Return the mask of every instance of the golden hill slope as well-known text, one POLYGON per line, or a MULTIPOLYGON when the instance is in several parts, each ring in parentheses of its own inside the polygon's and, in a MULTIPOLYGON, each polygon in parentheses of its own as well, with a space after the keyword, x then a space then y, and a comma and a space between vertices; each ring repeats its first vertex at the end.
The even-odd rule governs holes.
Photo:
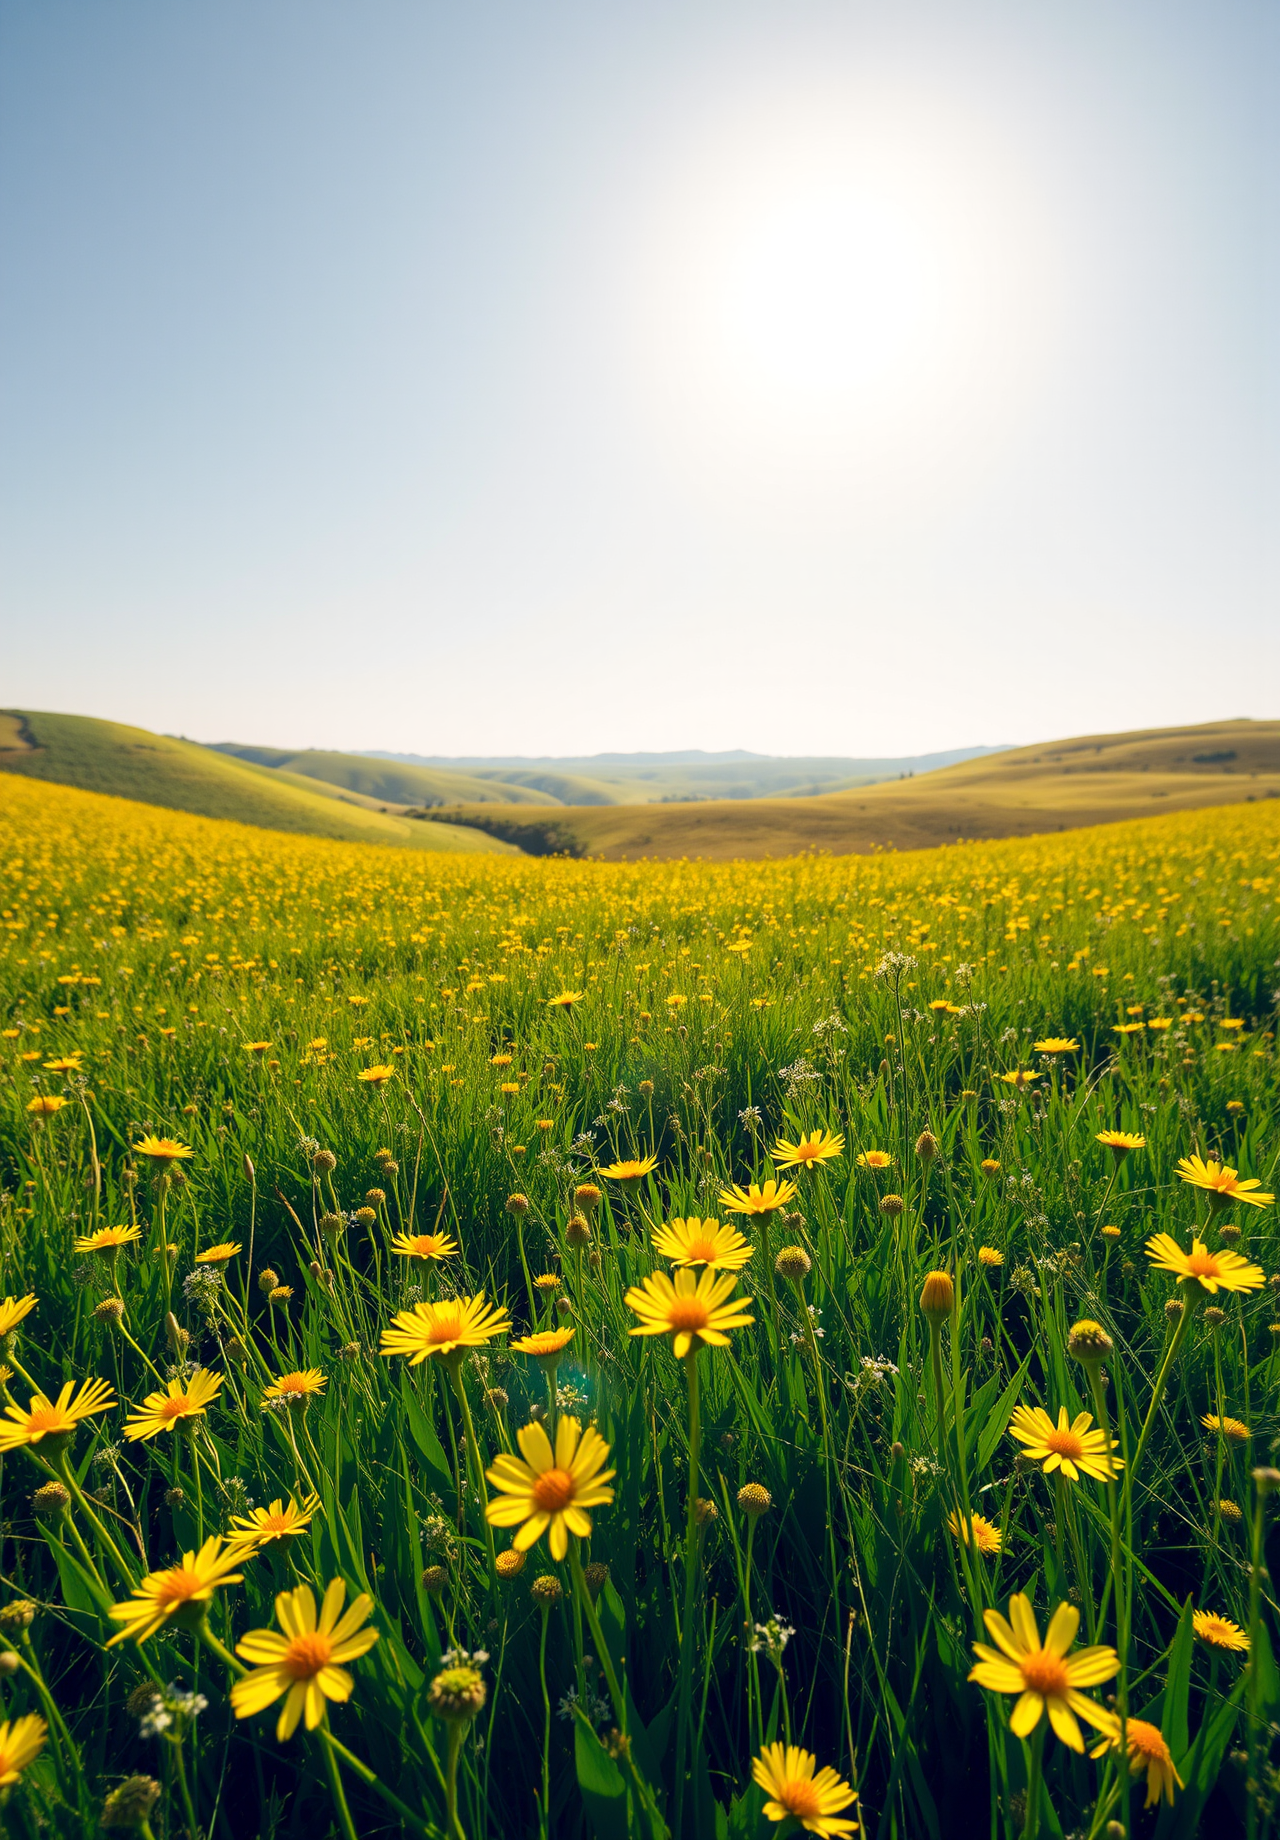
POLYGON ((0 711, 0 770, 205 816, 231 819, 273 830, 428 850, 501 852, 512 847, 473 828, 433 826, 379 811, 374 802, 300 775, 285 776, 186 741, 111 722, 50 712, 0 711))
MULTIPOLYGON (((956 840, 1026 835, 1178 810, 1280 796, 1280 722, 1237 720, 1185 727, 1091 736, 1000 752, 910 779, 808 798, 633 806, 520 808, 518 817, 526 827, 544 821, 586 854, 611 859, 695 856, 718 859, 782 856, 809 848, 849 854, 881 848, 918 849, 956 840)), ((466 805, 456 814, 466 824, 503 820, 466 805)))

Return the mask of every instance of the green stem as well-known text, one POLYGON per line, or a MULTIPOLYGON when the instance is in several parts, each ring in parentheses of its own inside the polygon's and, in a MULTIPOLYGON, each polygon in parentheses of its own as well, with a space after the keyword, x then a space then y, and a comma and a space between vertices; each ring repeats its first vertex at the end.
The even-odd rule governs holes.
POLYGON ((318 1733, 324 1755, 331 1793, 337 1810, 340 1828, 345 1840, 358 1840, 334 1755, 329 1739, 329 1735, 325 1724, 321 1724, 318 1733))
POLYGON ((456 1836, 456 1840, 467 1840, 457 1813, 457 1766, 463 1731, 461 1722, 454 1720, 449 1723, 446 1780, 447 1825, 450 1834, 456 1836))
POLYGON ((541 1623, 539 1657, 539 1670, 544 1713, 543 1753, 542 1762, 542 1791, 540 1815, 540 1833, 543 1840, 549 1840, 549 1790, 550 1762, 549 1755, 551 1728, 551 1705, 546 1676, 546 1654, 549 1608, 545 1603, 541 1608, 541 1623))
POLYGON ((676 1840, 683 1840, 684 1782, 694 1643, 694 1610, 698 1563, 698 1536, 697 1511, 701 1426, 696 1345, 685 1358, 688 1393, 689 1427, 689 1477, 686 1534, 684 1610, 680 1639, 680 1656, 676 1743, 673 1834, 676 1840))
POLYGON ((478 1511, 484 1535, 489 1571, 489 1587, 491 1594, 497 1587, 496 1560, 492 1529, 485 1513, 486 1497, 483 1471, 471 1413, 459 1362, 452 1362, 450 1372, 459 1400, 464 1423, 468 1458, 477 1492, 478 1511))

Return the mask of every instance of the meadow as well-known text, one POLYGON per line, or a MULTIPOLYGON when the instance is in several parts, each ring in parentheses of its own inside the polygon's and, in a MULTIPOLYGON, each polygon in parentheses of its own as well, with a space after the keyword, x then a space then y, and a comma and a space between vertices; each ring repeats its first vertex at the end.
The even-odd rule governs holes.
POLYGON ((1268 1834, 1280 1791, 1273 1508, 1280 1275, 1275 1221, 1280 805, 1263 803, 908 855, 634 864, 412 852, 259 831, 17 777, 3 783, 0 1414, 0 1818, 8 1835, 427 1836, 442 1840, 866 1834, 875 1838, 1268 1834))

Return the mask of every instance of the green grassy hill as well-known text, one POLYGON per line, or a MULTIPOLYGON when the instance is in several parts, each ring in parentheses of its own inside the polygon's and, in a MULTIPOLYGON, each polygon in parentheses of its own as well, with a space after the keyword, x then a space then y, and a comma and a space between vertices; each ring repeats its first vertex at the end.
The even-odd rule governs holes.
MULTIPOLYGON (((546 805, 548 788, 534 788, 496 778, 328 750, 286 750, 227 742, 210 745, 207 752, 269 770, 273 775, 294 776, 350 791, 380 806, 421 807, 462 802, 546 805)), ((589 803, 594 801, 579 798, 575 802, 589 803)))
POLYGON ((211 817, 233 819, 267 829, 436 851, 509 851, 511 846, 470 827, 430 825, 379 811, 323 782, 282 774, 187 741, 112 722, 53 713, 11 710, 0 712, 0 770, 211 817))

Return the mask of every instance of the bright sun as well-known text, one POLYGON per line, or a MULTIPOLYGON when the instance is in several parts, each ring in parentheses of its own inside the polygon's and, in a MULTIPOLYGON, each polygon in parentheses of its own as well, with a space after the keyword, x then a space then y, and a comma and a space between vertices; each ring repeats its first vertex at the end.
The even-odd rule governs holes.
POLYGON ((964 476, 981 451, 994 452, 1026 407, 1060 314, 1054 279, 1057 263, 1041 205, 1012 158, 975 121, 948 114, 935 97, 887 93, 885 86, 859 94, 827 88, 778 108, 754 99, 703 125, 651 217, 634 294, 646 418, 703 481, 750 467, 780 473, 806 491, 853 468, 878 482, 943 468, 964 476))

